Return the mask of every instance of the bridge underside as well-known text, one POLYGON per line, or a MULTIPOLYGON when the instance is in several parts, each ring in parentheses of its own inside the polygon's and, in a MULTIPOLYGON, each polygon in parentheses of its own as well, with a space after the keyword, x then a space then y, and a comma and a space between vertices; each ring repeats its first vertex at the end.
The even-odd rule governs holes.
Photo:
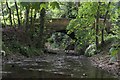
POLYGON ((49 36, 53 34, 52 33, 58 32, 63 33, 69 36, 70 38, 75 39, 75 35, 74 32, 70 34, 67 34, 66 28, 70 21, 70 19, 67 19, 64 18, 60 19, 56 19, 48 20, 46 26, 45 31, 46 29, 45 34, 49 36))
MULTIPOLYGON (((73 39, 75 39, 75 35, 74 32, 70 34, 67 34, 66 28, 70 21, 70 19, 62 18, 58 19, 53 19, 47 20, 46 29, 45 27, 46 31, 45 34, 48 35, 55 32, 59 32, 64 33, 71 37, 73 39)), ((112 27, 112 24, 107 20, 105 24, 106 24, 106 28, 109 29, 111 29, 108 27, 112 27)), ((100 23, 103 23, 104 19, 100 19, 100 23)))

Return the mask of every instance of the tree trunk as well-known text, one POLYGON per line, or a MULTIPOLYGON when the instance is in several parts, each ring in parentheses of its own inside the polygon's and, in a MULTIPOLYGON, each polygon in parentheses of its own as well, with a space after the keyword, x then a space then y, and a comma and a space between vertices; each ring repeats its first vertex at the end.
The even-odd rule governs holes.
POLYGON ((21 23, 20 24, 20 19, 18 11, 18 7, 16 1, 16 0, 15 1, 15 5, 17 13, 18 23, 18 27, 20 27, 21 23))
POLYGON ((14 15, 14 10, 13 12, 13 19, 14 27, 16 25, 14 15))
MULTIPOLYGON (((109 9, 110 5, 111 2, 109 2, 106 13, 105 14, 104 20, 103 24, 105 25, 108 13, 109 13, 109 9)), ((101 38, 102 39, 101 42, 102 47, 104 44, 104 28, 102 28, 101 33, 102 33, 101 38)))
POLYGON ((31 20, 30 24, 32 25, 32 20, 33 22, 32 17, 33 9, 31 9, 31 20))
POLYGON ((21 9, 22 9, 20 5, 20 20, 21 26, 24 22, 23 21, 22 13, 22 10, 21 9))
POLYGON ((3 19, 4 21, 4 25, 6 25, 6 22, 3 9, 3 3, 1 1, 1 6, 3 19))
POLYGON ((45 9, 43 8, 40 13, 40 28, 39 39, 38 43, 39 41, 38 45, 39 43, 38 48, 41 48, 43 51, 44 46, 43 37, 44 39, 43 34, 44 36, 43 32, 44 34, 44 29, 45 17, 45 9))
POLYGON ((26 7, 26 31, 28 31, 29 27, 29 9, 30 8, 26 7))
POLYGON ((35 11, 34 18, 34 22, 36 19, 36 13, 35 11))
POLYGON ((101 32, 102 33, 101 36, 101 44, 103 47, 104 41, 104 29, 102 29, 101 32))
POLYGON ((12 21, 11 10, 9 6, 7 1, 6 0, 6 4, 9 11, 9 18, 11 26, 12 26, 12 21))
POLYGON ((35 9, 33 19, 30 21, 32 21, 32 25, 33 25, 31 28, 34 34, 35 30, 35 24, 34 24, 36 20, 36 11, 35 9))
POLYGON ((36 11, 38 10, 35 10, 34 13, 33 24, 34 24, 36 20, 36 16, 37 12, 36 11))
POLYGON ((100 12, 99 14, 100 6, 100 1, 98 7, 97 11, 96 24, 96 48, 98 51, 99 39, 98 41, 98 37, 99 27, 98 29, 99 25, 99 20, 100 12))

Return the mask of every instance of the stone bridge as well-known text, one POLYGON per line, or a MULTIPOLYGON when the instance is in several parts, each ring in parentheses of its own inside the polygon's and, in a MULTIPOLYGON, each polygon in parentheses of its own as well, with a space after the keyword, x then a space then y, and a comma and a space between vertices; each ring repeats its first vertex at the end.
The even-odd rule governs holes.
POLYGON ((62 18, 58 19, 54 19, 48 20, 45 28, 46 31, 44 32, 48 35, 49 35, 55 32, 60 32, 66 34, 73 39, 75 39, 75 37, 74 32, 68 35, 66 29, 66 28, 70 21, 70 19, 62 18))
MULTIPOLYGON (((66 29, 66 28, 69 23, 71 19, 61 18, 59 19, 48 19, 46 22, 45 33, 46 35, 50 35, 55 32, 59 32, 67 34, 67 35, 73 39, 75 39, 75 35, 74 32, 68 35, 66 29)), ((111 23, 110 23, 107 19, 105 24, 108 30, 109 28, 109 31, 111 27, 113 27, 111 23)), ((101 17, 99 22, 102 23, 104 22, 104 19, 101 19, 101 17)))

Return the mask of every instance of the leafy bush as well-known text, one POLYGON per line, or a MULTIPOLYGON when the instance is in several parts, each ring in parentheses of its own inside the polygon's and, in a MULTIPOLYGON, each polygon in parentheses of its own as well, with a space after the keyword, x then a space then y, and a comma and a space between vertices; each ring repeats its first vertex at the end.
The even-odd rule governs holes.
POLYGON ((111 58, 109 62, 113 62, 116 61, 118 56, 117 55, 120 50, 120 44, 118 43, 114 43, 110 49, 109 52, 111 56, 111 58))
POLYGON ((109 53, 111 56, 110 62, 112 62, 116 61, 118 57, 117 54, 119 53, 120 49, 120 31, 119 34, 117 34, 113 42, 114 42, 111 47, 109 51, 109 53))
POLYGON ((8 55, 9 54, 12 53, 8 47, 4 44, 4 41, 2 44, 2 50, 6 51, 5 52, 5 55, 8 55), (6 53, 7 53, 7 54, 6 54, 6 53))
POLYGON ((73 43, 73 40, 67 35, 63 33, 57 32, 55 34, 54 32, 50 38, 48 38, 48 41, 53 49, 54 48, 64 49, 69 45, 73 43))
POLYGON ((95 54, 96 50, 96 45, 94 44, 93 44, 89 45, 89 47, 85 50, 85 54, 83 55, 88 56, 89 56, 89 57, 95 54))
POLYGON ((14 54, 19 53, 27 57, 33 56, 34 55, 35 56, 40 54, 41 53, 43 52, 41 50, 34 47, 30 47, 25 45, 20 44, 20 42, 13 41, 15 42, 9 44, 5 44, 1 45, 3 46, 3 49, 7 54, 12 53, 14 54))

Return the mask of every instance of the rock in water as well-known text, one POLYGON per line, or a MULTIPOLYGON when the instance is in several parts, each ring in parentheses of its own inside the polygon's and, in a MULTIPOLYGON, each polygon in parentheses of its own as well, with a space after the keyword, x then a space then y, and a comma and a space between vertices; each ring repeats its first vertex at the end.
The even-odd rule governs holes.
POLYGON ((3 55, 1 56, 6 56, 6 54, 4 50, 1 50, 0 53, 3 55))
POLYGON ((116 57, 114 56, 110 59, 109 63, 113 63, 117 61, 116 57))

